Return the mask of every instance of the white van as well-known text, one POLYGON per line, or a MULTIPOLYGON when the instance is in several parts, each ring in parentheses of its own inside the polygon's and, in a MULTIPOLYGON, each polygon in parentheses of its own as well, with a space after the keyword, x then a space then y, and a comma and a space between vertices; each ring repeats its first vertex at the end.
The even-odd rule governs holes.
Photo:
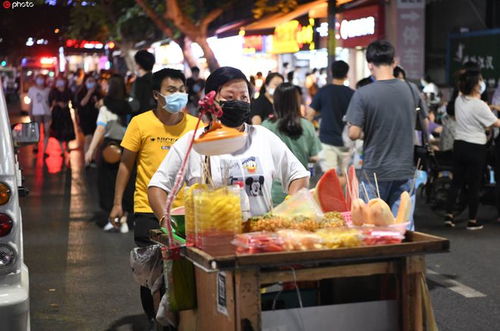
POLYGON ((19 202, 19 196, 25 189, 18 189, 23 186, 16 154, 14 148, 14 143, 18 146, 26 144, 35 143, 39 138, 38 127, 36 123, 18 124, 12 131, 2 89, 0 89, 0 330, 16 331, 21 330, 30 330, 29 299, 29 278, 28 269, 24 263, 23 255, 22 217, 19 202))

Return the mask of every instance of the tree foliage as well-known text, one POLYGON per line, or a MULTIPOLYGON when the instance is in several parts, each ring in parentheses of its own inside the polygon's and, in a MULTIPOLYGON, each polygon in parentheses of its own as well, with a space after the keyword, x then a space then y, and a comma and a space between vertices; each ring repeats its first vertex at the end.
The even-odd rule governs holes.
POLYGON ((253 15, 256 20, 266 15, 280 12, 285 13, 289 12, 297 7, 299 1, 295 0, 257 0, 254 7, 253 11, 253 15))

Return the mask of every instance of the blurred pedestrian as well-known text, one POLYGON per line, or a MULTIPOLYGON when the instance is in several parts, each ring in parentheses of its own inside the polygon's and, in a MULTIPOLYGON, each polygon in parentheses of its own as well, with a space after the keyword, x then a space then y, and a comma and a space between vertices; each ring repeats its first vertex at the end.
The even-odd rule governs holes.
POLYGON ((349 71, 349 65, 343 61, 339 60, 332 63, 331 68, 333 78, 331 83, 321 88, 313 99, 309 109, 308 119, 312 120, 315 116, 320 115, 321 119, 319 135, 323 148, 320 157, 320 164, 322 171, 326 171, 330 169, 335 169, 339 174, 343 174, 349 163, 350 154, 348 148, 344 147, 342 136, 345 124, 343 120, 352 97, 355 91, 344 85, 349 71))
POLYGON ((275 88, 285 81, 282 75, 276 72, 268 74, 263 85, 260 87, 259 97, 251 103, 251 107, 250 118, 251 124, 256 125, 260 124, 271 115, 274 113, 273 104, 273 96, 275 88))
MULTIPOLYGON (((410 192, 415 172, 414 163, 414 134, 418 91, 415 87, 395 78, 393 74, 395 49, 389 42, 381 40, 370 43, 367 49, 366 58, 370 69, 374 76, 376 81, 357 90, 354 94, 349 105, 346 116, 349 137, 354 140, 364 139, 362 172, 366 185, 371 186, 366 179, 371 178, 376 174, 378 181, 379 195, 391 208, 395 216, 399 207, 401 192, 406 191, 410 192)), ((409 228, 413 229, 413 214, 415 198, 413 193, 412 198, 413 202, 409 228)))
POLYGON ((478 222, 476 217, 479 206, 479 192, 485 164, 487 151, 487 138, 485 130, 490 127, 500 127, 500 121, 493 113, 485 102, 481 100, 481 95, 484 91, 485 86, 481 74, 475 70, 463 72, 459 77, 458 87, 461 94, 456 98, 454 110, 457 123, 456 128, 453 152, 453 179, 447 206, 447 214, 444 221, 446 226, 455 227, 453 211, 454 210, 459 189, 467 185, 467 196, 469 219, 466 229, 471 230, 478 230, 483 228, 482 224, 478 222))
MULTIPOLYGON (((127 125, 127 119, 132 111, 128 103, 124 78, 120 75, 114 73, 109 80, 109 87, 108 92, 103 101, 103 105, 99 110, 97 121, 97 127, 94 133, 88 150, 85 155, 85 162, 88 166, 96 158, 97 150, 101 151, 101 155, 97 159, 99 204, 102 210, 108 215, 111 211, 113 206, 116 177, 122 152, 119 146, 125 133, 127 125)), ((133 210, 133 183, 131 180, 124 191, 122 204, 125 211, 130 212, 133 210)), ((109 222, 103 227, 106 232, 114 229, 113 223, 109 222)), ((124 226, 121 232, 128 232, 128 229, 124 226)))
MULTIPOLYGON (((35 85, 31 86, 28 91, 28 96, 31 100, 30 109, 29 113, 31 120, 37 123, 41 126, 43 126, 44 141, 43 142, 43 152, 45 155, 48 142, 50 131, 51 113, 49 105, 49 98, 50 88, 46 84, 46 79, 44 75, 38 74, 35 79, 35 85)), ((38 151, 37 144, 33 150, 35 153, 38 151)))
MULTIPOLYGON (((61 155, 64 155, 65 151, 69 151, 68 143, 76 138, 74 130, 74 127, 69 106, 72 99, 72 94, 67 85, 66 79, 62 76, 58 76, 55 81, 55 85, 49 93, 49 102, 52 114, 52 119, 50 131, 50 136, 56 138, 59 143, 61 150, 61 155)), ((48 155, 44 152, 47 157, 48 155)))
POLYGON ((191 67, 192 76, 186 80, 186 85, 188 96, 188 109, 190 114, 197 116, 198 106, 198 102, 203 94, 203 90, 205 85, 205 80, 200 77, 200 69, 196 66, 191 67))
MULTIPOLYGON (((135 183, 134 206, 134 237, 136 245, 143 247, 153 244, 149 238, 149 230, 159 228, 159 224, 148 202, 147 188, 151 178, 175 142, 188 131, 194 130, 197 122, 196 118, 183 112, 188 100, 188 96, 185 92, 185 76, 181 71, 172 69, 163 69, 153 74, 153 95, 157 104, 155 109, 134 117, 128 126, 121 144, 123 151, 116 181, 113 207, 109 215, 110 220, 120 219, 124 214, 124 209, 122 203, 124 193, 134 168, 137 164, 137 175, 135 183)), ((150 321, 155 319, 153 300, 150 289, 141 286, 140 294, 143 308, 150 321)), ((182 201, 175 206, 184 205, 182 201)))
POLYGON ((85 72, 82 68, 78 68, 74 74, 72 73, 68 74, 67 80, 68 78, 67 84, 72 94, 75 95, 80 88, 84 83, 85 77, 85 72))
MULTIPOLYGON (((310 168, 309 165, 318 162, 318 154, 321 149, 321 144, 316 134, 314 127, 311 122, 302 117, 300 111, 301 97, 296 86, 290 83, 283 83, 277 87, 273 97, 274 101, 274 115, 263 122, 262 125, 270 130, 278 136, 287 146, 305 168, 310 168)), ((272 193, 273 205, 278 205, 284 200, 287 194, 283 190, 283 186, 279 180, 274 180, 272 188, 272 193)))
POLYGON ((79 126, 84 136, 84 155, 88 150, 93 134, 96 128, 96 122, 98 114, 98 110, 97 103, 99 99, 99 93, 96 79, 88 73, 85 78, 84 83, 77 92, 76 98, 75 99, 79 126))
POLYGON ((131 95, 135 102, 133 107, 134 115, 137 115, 150 110, 154 109, 155 103, 152 94, 152 70, 155 63, 155 58, 153 54, 145 50, 139 50, 134 57, 136 64, 136 76, 131 95))

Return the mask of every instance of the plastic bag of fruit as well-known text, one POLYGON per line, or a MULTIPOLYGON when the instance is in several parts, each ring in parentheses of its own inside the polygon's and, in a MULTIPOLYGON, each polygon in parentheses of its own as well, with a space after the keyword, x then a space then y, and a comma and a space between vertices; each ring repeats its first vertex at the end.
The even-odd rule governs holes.
POLYGON ((285 250, 290 251, 296 251, 298 250, 303 251, 319 249, 323 248, 322 244, 322 240, 320 236, 314 233, 309 232, 305 231, 295 230, 280 230, 276 233, 282 238, 283 242, 283 246, 285 250))
POLYGON ((234 240, 231 242, 236 248, 236 254, 251 254, 273 252, 277 252, 284 251, 283 240, 277 233, 269 232, 261 231, 263 232, 256 232, 241 234, 236 235, 234 240))
POLYGON ((305 187, 296 193, 292 195, 287 199, 275 208, 272 210, 273 215, 279 216, 291 219, 299 215, 305 219, 310 219, 320 222, 323 218, 323 213, 311 193, 305 187))
POLYGON ((321 237, 323 247, 329 249, 358 247, 363 245, 363 240, 364 238, 362 234, 358 229, 340 228, 330 228, 328 229, 321 229, 315 232, 321 237))

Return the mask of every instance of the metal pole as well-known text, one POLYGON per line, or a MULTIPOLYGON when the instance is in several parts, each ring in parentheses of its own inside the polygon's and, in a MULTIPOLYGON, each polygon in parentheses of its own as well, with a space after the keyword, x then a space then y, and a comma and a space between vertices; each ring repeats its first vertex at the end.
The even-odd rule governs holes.
POLYGON ((332 79, 331 68, 332 63, 335 61, 336 45, 336 30, 335 32, 336 18, 335 16, 336 12, 336 0, 328 0, 328 57, 327 80, 330 83, 332 79))

